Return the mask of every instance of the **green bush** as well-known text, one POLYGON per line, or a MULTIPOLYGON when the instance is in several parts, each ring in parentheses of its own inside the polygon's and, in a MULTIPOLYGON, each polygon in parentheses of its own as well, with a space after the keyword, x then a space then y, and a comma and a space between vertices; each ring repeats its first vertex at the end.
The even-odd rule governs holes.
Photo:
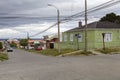
POLYGON ((20 45, 24 47, 24 49, 26 45, 27 47, 28 43, 28 39, 21 39, 20 41, 20 45))
POLYGON ((14 42, 13 42, 9 45, 12 47, 17 47, 17 44, 14 42))
POLYGON ((8 58, 8 54, 4 53, 0 53, 0 60, 2 61, 10 59, 8 58))
POLYGON ((0 44, 0 49, 3 49, 3 46, 1 41, 0 44))

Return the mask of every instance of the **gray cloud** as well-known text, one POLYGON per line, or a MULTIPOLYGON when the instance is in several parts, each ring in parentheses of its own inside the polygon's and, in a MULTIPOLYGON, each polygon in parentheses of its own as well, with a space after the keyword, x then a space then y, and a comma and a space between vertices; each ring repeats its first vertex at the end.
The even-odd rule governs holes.
MULTIPOLYGON (((7 28, 11 28, 11 29, 15 27, 15 28, 20 26, 24 28, 25 27, 20 25, 28 25, 27 27, 29 28, 29 24, 43 24, 45 22, 52 23, 50 22, 54 23, 56 22, 57 14, 56 9, 52 7, 48 7, 47 4, 50 3, 51 3, 59 8, 60 12, 60 15, 66 17, 66 16, 74 14, 79 12, 84 11, 84 0, 1 0, 0 3, 0 28, 3 29, 7 28)), ((92 21, 91 16, 94 18, 99 18, 106 14, 106 13, 113 12, 117 13, 118 14, 120 13, 119 9, 119 5, 114 5, 116 6, 112 7, 95 12, 87 15, 91 17, 88 19, 92 21)), ((105 2, 110 1, 111 0, 88 0, 88 9, 90 8, 98 5, 105 2)), ((62 25, 63 28, 66 29, 66 30, 75 27, 77 27, 77 23, 80 19, 78 17, 78 20, 74 22, 70 22, 62 25), (68 27, 69 25, 69 28, 68 27)), ((29 30, 30 31, 32 31, 31 27, 29 30)), ((41 27, 40 25, 40 28, 43 28, 43 26, 41 27)), ((97 20, 99 19, 94 19, 97 20)), ((36 32, 38 32, 37 30, 36 32)), ((47 35, 47 32, 46 33, 47 35)))
MULTIPOLYGON (((0 13, 3 14, 11 14, 12 12, 12 15, 15 11, 15 13, 21 11, 26 11, 24 10, 28 11, 26 10, 31 10, 39 8, 45 8, 43 7, 47 6, 48 3, 54 3, 52 4, 56 3, 63 2, 62 0, 3 0, 1 1, 0 2, 0 8, 1 12, 0 13)), ((63 0, 66 1, 70 1, 68 0, 63 0)))

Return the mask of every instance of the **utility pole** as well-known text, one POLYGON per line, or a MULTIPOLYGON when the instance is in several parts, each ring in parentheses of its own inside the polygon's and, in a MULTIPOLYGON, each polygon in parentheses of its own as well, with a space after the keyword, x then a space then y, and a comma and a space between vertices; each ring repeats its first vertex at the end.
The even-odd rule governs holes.
POLYGON ((48 4, 48 6, 51 6, 57 9, 57 17, 58 29, 58 52, 60 55, 61 50, 60 52, 60 13, 59 9, 55 6, 51 4, 48 4))
POLYGON ((105 39, 105 33, 102 33, 103 41, 103 50, 105 50, 105 42, 104 37, 105 39))
POLYGON ((60 54, 60 14, 59 10, 57 10, 58 16, 58 21, 57 19, 58 23, 58 51, 60 54))
POLYGON ((85 0, 85 50, 83 51, 87 52, 88 46, 88 42, 87 29, 87 0, 85 0))
POLYGON ((27 46, 27 50, 29 50, 29 33, 27 31, 27 42, 28 42, 27 46))

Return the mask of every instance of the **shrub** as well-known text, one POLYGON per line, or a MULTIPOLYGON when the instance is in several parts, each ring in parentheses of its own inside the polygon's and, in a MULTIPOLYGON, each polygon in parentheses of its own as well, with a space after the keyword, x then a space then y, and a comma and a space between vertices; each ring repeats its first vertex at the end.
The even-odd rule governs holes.
POLYGON ((14 42, 13 42, 9 45, 12 47, 17 47, 17 44, 14 42))
POLYGON ((26 45, 27 47, 28 43, 28 39, 21 39, 20 41, 20 45, 24 47, 24 49, 26 45))
POLYGON ((1 41, 0 44, 0 49, 3 49, 3 46, 1 41))
POLYGON ((8 58, 8 54, 4 53, 0 53, 0 60, 2 61, 10 59, 8 58))

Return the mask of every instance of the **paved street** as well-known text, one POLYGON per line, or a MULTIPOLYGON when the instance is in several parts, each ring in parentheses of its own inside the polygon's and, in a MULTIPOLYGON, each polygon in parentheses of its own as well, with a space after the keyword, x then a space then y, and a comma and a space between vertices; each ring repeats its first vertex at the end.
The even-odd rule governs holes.
POLYGON ((45 56, 37 54, 30 53, 22 50, 13 50, 15 51, 11 53, 7 53, 9 54, 10 58, 8 61, 0 62, 0 80, 120 80, 120 56, 119 54, 113 55, 104 55, 90 56, 86 56, 68 57, 57 57, 45 56))

